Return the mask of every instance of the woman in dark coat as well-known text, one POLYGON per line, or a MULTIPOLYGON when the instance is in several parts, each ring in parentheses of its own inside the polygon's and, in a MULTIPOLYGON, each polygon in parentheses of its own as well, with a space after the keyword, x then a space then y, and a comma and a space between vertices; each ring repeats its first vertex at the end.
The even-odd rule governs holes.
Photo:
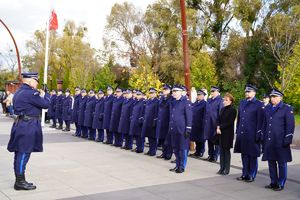
POLYGON ((234 124, 237 112, 235 108, 233 106, 234 99, 232 95, 228 93, 226 93, 224 97, 224 106, 221 110, 220 113, 220 117, 218 121, 217 132, 219 136, 220 156, 220 169, 217 174, 225 175, 229 174, 230 169, 230 165, 231 155, 230 150, 233 146, 234 132, 234 124))

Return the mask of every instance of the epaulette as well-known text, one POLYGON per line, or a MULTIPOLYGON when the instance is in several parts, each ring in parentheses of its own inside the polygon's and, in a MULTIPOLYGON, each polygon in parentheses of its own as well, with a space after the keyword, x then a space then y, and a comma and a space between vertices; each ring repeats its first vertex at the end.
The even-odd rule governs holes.
POLYGON ((40 94, 40 92, 38 91, 36 91, 32 94, 35 96, 39 96, 40 94))

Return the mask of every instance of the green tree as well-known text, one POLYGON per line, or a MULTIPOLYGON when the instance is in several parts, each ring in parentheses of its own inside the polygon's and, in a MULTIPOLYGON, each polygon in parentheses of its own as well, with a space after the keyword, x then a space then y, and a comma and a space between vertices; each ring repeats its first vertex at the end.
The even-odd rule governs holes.
POLYGON ((198 89, 203 88, 209 89, 212 85, 216 85, 217 83, 217 79, 215 67, 210 57, 207 53, 203 53, 199 52, 195 57, 191 65, 191 75, 192 85, 198 89))
POLYGON ((111 85, 112 87, 116 87, 116 77, 114 73, 112 73, 111 69, 113 65, 113 61, 110 59, 108 63, 106 64, 101 68, 100 68, 96 74, 94 81, 95 89, 106 89, 107 84, 108 85, 111 85))

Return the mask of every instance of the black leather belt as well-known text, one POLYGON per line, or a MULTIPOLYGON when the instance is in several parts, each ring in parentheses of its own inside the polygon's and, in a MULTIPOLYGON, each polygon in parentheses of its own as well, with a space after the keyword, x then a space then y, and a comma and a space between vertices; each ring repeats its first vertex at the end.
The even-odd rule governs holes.
POLYGON ((28 121, 34 119, 41 120, 41 117, 39 116, 32 116, 24 115, 20 115, 16 118, 19 120, 21 120, 28 121))

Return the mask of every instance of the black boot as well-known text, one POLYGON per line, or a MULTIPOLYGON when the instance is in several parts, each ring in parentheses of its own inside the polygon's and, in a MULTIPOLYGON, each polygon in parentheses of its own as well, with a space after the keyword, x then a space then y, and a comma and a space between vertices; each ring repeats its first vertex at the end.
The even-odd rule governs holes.
POLYGON ((16 175, 16 181, 14 185, 14 189, 17 190, 35 190, 36 188, 36 186, 32 184, 30 184, 26 181, 25 180, 25 176, 23 175, 16 175))
POLYGON ((62 129, 63 128, 62 125, 60 125, 55 129, 62 129))

